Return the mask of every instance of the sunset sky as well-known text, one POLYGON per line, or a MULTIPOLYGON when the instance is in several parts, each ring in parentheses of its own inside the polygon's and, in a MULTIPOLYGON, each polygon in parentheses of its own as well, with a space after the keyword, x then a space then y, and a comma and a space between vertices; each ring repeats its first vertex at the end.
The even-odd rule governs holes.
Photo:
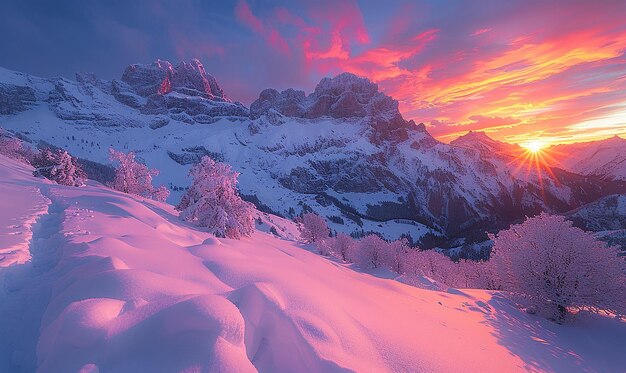
POLYGON ((134 1, 131 5, 124 1, 9 1, 4 2, 0 18, 0 31, 4 37, 0 47, 0 66, 43 76, 65 76, 71 78, 76 70, 93 71, 104 79, 119 78, 126 65, 137 62, 147 63, 159 58, 176 62, 196 57, 203 61, 206 69, 217 78, 228 96, 249 106, 263 88, 296 88, 311 92, 321 77, 347 71, 370 78, 398 101, 405 118, 426 123, 431 133, 445 142, 470 130, 483 130, 496 139, 522 143, 539 138, 547 143, 582 141, 626 134, 626 1, 322 1, 134 1))

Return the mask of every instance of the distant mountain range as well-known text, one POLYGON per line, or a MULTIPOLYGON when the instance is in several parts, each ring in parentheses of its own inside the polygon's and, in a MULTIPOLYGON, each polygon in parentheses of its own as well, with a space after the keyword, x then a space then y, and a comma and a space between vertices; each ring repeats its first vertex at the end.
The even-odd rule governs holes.
POLYGON ((616 136, 608 139, 597 141, 559 145, 554 146, 549 149, 556 161, 556 166, 577 173, 584 175, 596 175, 608 179, 626 180, 626 139, 616 136))
MULTIPOLYGON (((172 189, 171 202, 176 202, 190 181, 185 177, 191 165, 205 155, 229 163, 241 174, 239 187, 242 194, 262 210, 290 218, 310 209, 327 218, 332 229, 358 235, 374 231, 390 239, 405 235, 425 246, 452 247, 485 240, 485 231, 492 231, 541 211, 563 213, 612 194, 626 192, 624 140, 618 138, 595 143, 560 146, 553 149, 566 155, 555 166, 532 169, 518 163, 524 150, 518 146, 491 139, 485 133, 471 132, 448 144, 433 139, 424 125, 405 120, 399 112, 397 101, 379 91, 377 85, 364 78, 346 73, 322 80, 311 94, 291 89, 281 91, 265 89, 249 109, 240 103, 231 101, 197 59, 174 66, 165 60, 145 65, 130 65, 119 80, 103 81, 91 74, 78 73, 74 82, 63 78, 44 79, 17 72, 0 69, 0 125, 33 144, 59 146, 86 160, 108 165, 107 148, 136 152, 149 166, 162 170, 156 182, 164 182, 172 189)), ((92 172, 98 168, 90 163, 92 172)))

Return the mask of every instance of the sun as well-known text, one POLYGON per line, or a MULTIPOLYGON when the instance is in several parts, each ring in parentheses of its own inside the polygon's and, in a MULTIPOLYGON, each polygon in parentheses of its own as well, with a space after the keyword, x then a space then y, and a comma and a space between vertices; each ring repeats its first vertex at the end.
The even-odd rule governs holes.
POLYGON ((544 180, 547 176, 553 183, 560 183, 553 171, 551 166, 557 162, 553 156, 555 153, 550 146, 550 142, 545 139, 540 139, 536 138, 519 144, 524 150, 512 159, 509 164, 515 164, 514 174, 517 174, 520 170, 525 169, 527 177, 533 174, 536 176, 540 186, 543 189, 544 180))
POLYGON ((538 140, 533 140, 523 145, 529 152, 534 153, 540 153, 544 149, 545 145, 544 143, 538 140))

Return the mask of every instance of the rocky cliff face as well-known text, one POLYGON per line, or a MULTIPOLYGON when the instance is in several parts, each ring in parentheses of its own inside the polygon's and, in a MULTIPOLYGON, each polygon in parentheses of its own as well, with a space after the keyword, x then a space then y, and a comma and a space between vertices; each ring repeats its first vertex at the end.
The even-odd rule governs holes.
POLYGON ((313 92, 308 96, 302 91, 290 89, 280 92, 274 89, 267 89, 261 92, 259 99, 251 104, 250 112, 253 119, 268 113, 272 109, 286 116, 311 119, 323 117, 342 118, 362 118, 368 116, 382 118, 389 120, 401 119, 397 101, 379 91, 377 85, 368 80, 349 73, 344 73, 332 78, 323 78, 313 92))
POLYGON ((170 62, 160 60, 148 65, 135 64, 128 66, 122 76, 122 82, 127 84, 131 88, 129 90, 117 83, 117 97, 120 102, 140 109, 142 113, 155 115, 162 114, 189 124, 199 123, 201 124, 212 123, 216 117, 230 116, 235 117, 239 116, 248 117, 248 110, 239 103, 233 103, 227 98, 214 77, 207 73, 199 60, 194 59, 189 62, 182 62, 174 67, 170 62), (144 106, 138 105, 133 93, 148 98, 144 106))
POLYGON ((274 89, 267 89, 261 92, 259 99, 252 103, 250 109, 250 116, 254 119, 269 114, 273 111, 292 118, 314 119, 326 117, 338 119, 365 118, 370 128, 368 135, 372 141, 380 143, 384 140, 392 137, 401 140, 407 140, 407 129, 415 129, 415 123, 404 120, 399 111, 397 101, 378 90, 378 86, 367 79, 348 73, 344 73, 332 78, 323 78, 313 92, 308 96, 302 91, 290 89, 280 92, 274 89))
POLYGON ((12 84, 0 84, 0 115, 9 115, 14 114, 28 110, 36 102, 35 94, 32 88, 28 87, 11 85, 12 84))
POLYGON ((174 68, 170 62, 166 61, 158 60, 151 64, 146 65, 138 64, 134 64, 127 67, 122 76, 121 80, 131 86, 136 93, 142 96, 147 97, 156 94, 165 95, 171 92, 176 92, 190 96, 197 96, 216 101, 230 101, 224 96, 224 92, 219 86, 215 78, 206 72, 201 62, 197 59, 193 59, 188 63, 183 61, 174 68))
POLYGON ((121 80, 104 81, 89 73, 77 73, 75 81, 62 78, 42 79, 18 73, 7 72, 4 82, 0 73, 0 115, 10 115, 25 111, 42 103, 47 104, 59 119, 82 124, 106 127, 117 127, 124 126, 139 127, 146 126, 157 127, 165 125, 171 120, 192 124, 203 124, 212 123, 224 117, 233 118, 248 118, 250 111, 238 102, 232 102, 227 98, 214 77, 206 73, 202 64, 197 60, 181 63, 174 68, 170 62, 158 60, 148 65, 130 65, 123 74, 121 80))

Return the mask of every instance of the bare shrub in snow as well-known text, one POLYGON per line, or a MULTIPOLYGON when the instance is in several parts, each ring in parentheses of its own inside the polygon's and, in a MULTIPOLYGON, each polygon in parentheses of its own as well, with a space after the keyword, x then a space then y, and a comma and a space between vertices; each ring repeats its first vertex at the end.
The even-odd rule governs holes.
POLYGON ((238 173, 231 170, 229 165, 215 161, 208 156, 204 156, 198 164, 194 165, 190 172, 192 179, 192 184, 182 198, 180 203, 177 207, 181 212, 180 217, 187 221, 196 222, 199 226, 207 227, 217 236, 233 238, 250 235, 254 231, 253 205, 241 199, 236 188, 238 173))
POLYGON ((321 217, 314 213, 304 213, 300 221, 300 233, 301 237, 305 242, 309 243, 313 243, 317 241, 327 239, 330 232, 325 220, 321 217))
POLYGON ((590 234, 572 226, 563 216, 552 216, 544 213, 536 217, 527 219, 524 223, 512 226, 492 238, 494 242, 492 258, 493 264, 498 270, 503 290, 510 292, 516 300, 561 323, 570 310, 584 309, 597 311, 604 310, 623 315, 626 311, 626 278, 623 258, 618 257, 617 250, 596 239, 590 234))
POLYGON ((165 186, 153 187, 152 182, 153 177, 158 175, 159 171, 155 169, 149 169, 147 166, 136 161, 134 152, 122 153, 111 148, 109 151, 110 159, 119 163, 115 171, 115 176, 111 186, 114 189, 126 193, 152 199, 159 201, 165 201, 169 195, 169 191, 165 186))
POLYGON ((379 268, 383 263, 383 255, 388 243, 375 234, 371 234, 364 237, 357 242, 355 253, 355 262, 364 269, 371 268, 379 268))
POLYGON ((66 151, 59 149, 53 151, 47 148, 42 150, 34 156, 32 163, 35 168, 34 176, 42 176, 59 184, 71 186, 83 186, 86 179, 85 174, 78 164, 76 159, 66 151))

